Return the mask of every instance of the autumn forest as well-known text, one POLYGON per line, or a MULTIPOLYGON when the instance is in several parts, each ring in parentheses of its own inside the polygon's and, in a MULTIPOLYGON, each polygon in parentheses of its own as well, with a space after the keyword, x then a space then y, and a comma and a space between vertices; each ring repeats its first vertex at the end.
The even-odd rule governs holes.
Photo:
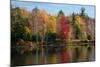
MULTIPOLYGON (((64 11, 59 9, 58 13, 54 15, 49 13, 44 9, 41 9, 37 6, 36 6, 30 11, 23 7, 14 6, 14 4, 11 4, 11 65, 26 65, 47 64, 60 63, 79 62, 90 61, 94 61, 95 55, 94 57, 95 35, 95 18, 90 17, 86 12, 86 8, 82 7, 81 7, 77 13, 73 11, 70 15, 66 15, 64 11)), ((34 6, 34 1, 33 4, 34 6)), ((58 3, 57 5, 59 5, 58 3)))

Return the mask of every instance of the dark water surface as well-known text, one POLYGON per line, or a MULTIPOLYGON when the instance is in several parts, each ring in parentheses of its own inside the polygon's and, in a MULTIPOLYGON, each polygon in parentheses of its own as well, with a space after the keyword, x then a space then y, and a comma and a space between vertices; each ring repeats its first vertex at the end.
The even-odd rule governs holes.
POLYGON ((41 50, 36 50, 28 52, 21 54, 16 53, 11 56, 11 65, 18 66, 29 65, 48 64, 64 63, 79 62, 94 61, 95 59, 95 49, 94 45, 95 47, 94 43, 88 43, 86 44, 82 43, 76 44, 70 43, 70 45, 67 44, 66 46, 62 47, 55 47, 53 50, 52 47, 44 47, 38 48, 41 50))

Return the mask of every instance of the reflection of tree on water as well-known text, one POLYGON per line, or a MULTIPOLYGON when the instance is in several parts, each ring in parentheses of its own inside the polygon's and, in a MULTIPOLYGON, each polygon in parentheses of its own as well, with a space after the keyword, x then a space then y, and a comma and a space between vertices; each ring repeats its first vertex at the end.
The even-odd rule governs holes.
POLYGON ((87 61, 93 61, 94 60, 93 57, 94 58, 93 54, 94 50, 94 48, 92 44, 93 43, 86 45, 88 46, 82 46, 80 42, 80 46, 76 46, 75 42, 73 45, 72 43, 72 46, 68 44, 65 48, 65 46, 55 46, 55 47, 49 44, 49 46, 42 46, 39 48, 37 49, 39 49, 38 52, 38 56, 36 56, 37 52, 36 50, 34 50, 31 52, 25 52, 24 54, 14 53, 16 54, 12 56, 12 64, 17 65, 22 65, 33 64, 37 64, 36 60, 38 60, 38 64, 54 63, 61 63, 62 62, 63 63, 68 62, 72 62, 87 61), (42 57, 41 54, 42 50, 40 48, 41 48, 45 49, 43 51, 44 55, 42 57), (92 54, 92 57, 91 56, 92 54))

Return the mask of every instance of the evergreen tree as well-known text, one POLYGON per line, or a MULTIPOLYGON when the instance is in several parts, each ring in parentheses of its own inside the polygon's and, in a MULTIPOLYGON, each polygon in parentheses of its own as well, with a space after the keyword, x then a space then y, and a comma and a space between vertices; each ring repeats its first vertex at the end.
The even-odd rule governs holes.
POLYGON ((83 16, 84 18, 85 14, 85 8, 83 7, 82 6, 80 16, 83 16))
POLYGON ((72 16, 72 24, 76 23, 75 22, 75 15, 73 11, 72 16))

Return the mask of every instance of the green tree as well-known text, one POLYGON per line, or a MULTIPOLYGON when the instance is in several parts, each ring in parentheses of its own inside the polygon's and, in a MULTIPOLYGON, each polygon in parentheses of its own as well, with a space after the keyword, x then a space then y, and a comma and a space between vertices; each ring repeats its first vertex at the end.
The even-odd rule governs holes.
POLYGON ((85 14, 85 8, 83 7, 82 6, 80 16, 83 16, 84 18, 85 14))
MULTIPOLYGON (((28 20, 27 15, 28 17, 27 11, 19 8, 17 7, 15 8, 11 8, 11 34, 12 36, 10 37, 15 39, 14 40, 22 39, 26 38, 24 36, 26 32, 27 32, 25 27, 29 26, 28 25, 28 20)), ((14 39, 12 39, 12 40, 13 40, 14 39)))
POLYGON ((72 16, 72 24, 75 24, 75 15, 73 11, 72 16))
POLYGON ((58 17, 62 15, 64 16, 64 14, 62 10, 60 10, 58 14, 58 17))

